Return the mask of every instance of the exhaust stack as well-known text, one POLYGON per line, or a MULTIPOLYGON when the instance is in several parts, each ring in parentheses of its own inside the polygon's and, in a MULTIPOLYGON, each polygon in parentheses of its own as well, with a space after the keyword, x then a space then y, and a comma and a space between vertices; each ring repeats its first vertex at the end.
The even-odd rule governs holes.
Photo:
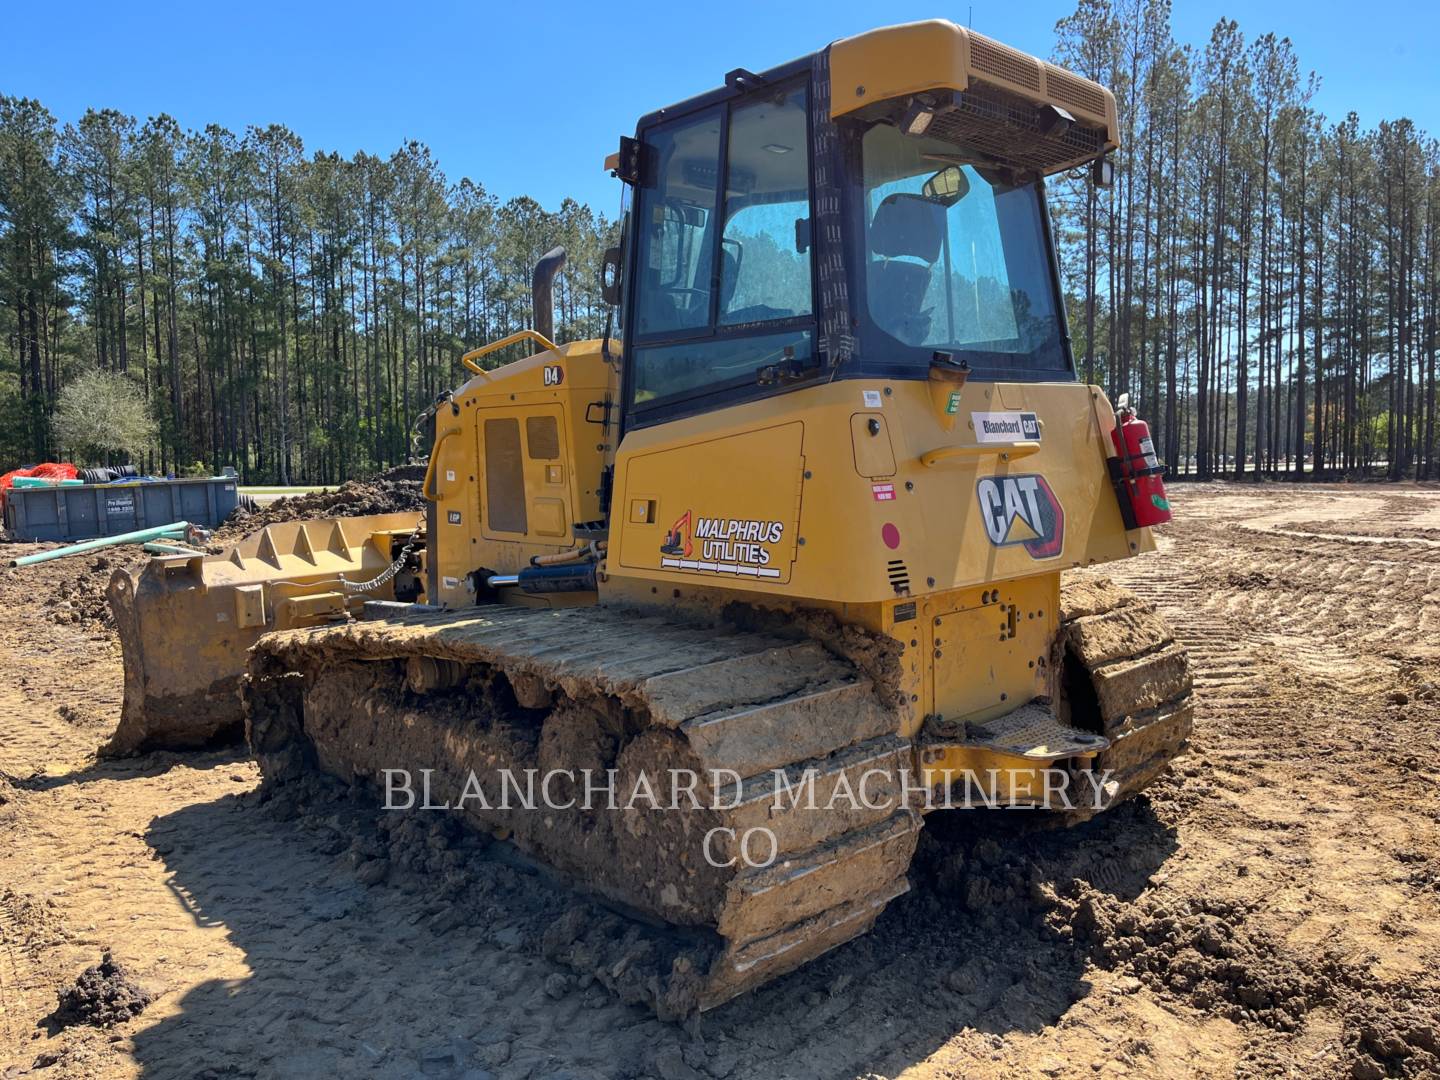
POLYGON ((546 253, 536 264, 532 278, 532 319, 535 330, 550 341, 554 340, 553 285, 568 256, 563 246, 557 246, 546 253))

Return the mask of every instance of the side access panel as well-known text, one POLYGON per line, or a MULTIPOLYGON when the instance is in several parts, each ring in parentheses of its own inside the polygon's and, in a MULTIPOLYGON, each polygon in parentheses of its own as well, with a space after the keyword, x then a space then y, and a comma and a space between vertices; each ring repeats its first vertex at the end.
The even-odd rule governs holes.
POLYGON ((625 519, 619 534, 618 564, 622 571, 637 571, 644 576, 718 586, 741 581, 761 584, 788 584, 801 539, 797 536, 805 460, 803 448, 804 424, 795 421, 638 454, 630 462, 615 511, 625 519))

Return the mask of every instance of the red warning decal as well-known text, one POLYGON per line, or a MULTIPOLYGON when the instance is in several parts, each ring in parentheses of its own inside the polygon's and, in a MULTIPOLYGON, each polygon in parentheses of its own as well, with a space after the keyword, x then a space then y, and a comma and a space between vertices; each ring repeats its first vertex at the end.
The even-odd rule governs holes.
POLYGON ((872 484, 872 494, 875 501, 893 501, 896 497, 895 489, 893 483, 882 483, 878 484, 872 484))

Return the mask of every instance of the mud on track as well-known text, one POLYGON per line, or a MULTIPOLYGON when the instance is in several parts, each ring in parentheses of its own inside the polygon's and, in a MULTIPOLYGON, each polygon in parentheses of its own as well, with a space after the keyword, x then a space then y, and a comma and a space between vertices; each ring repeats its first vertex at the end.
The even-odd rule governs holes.
POLYGON ((563 938, 600 920, 525 864, 423 816, 374 815, 354 793, 336 789, 311 806, 256 797, 257 771, 238 751, 96 763, 92 755, 120 703, 119 652, 102 624, 56 620, 45 581, 0 572, 0 875, 0 1076, 88 1077, 303 1076, 316 1075, 574 1077, 1434 1076, 1440 966, 1440 490, 1412 488, 1181 486, 1160 553, 1106 571, 1160 606, 1196 656, 1198 705, 1192 754, 1146 797, 1070 832, 1036 832, 1010 820, 930 817, 910 894, 891 905, 872 934, 683 1028, 661 1024, 565 966, 563 938), (56 995, 107 950, 156 1001, 112 1030, 55 1024, 56 995))

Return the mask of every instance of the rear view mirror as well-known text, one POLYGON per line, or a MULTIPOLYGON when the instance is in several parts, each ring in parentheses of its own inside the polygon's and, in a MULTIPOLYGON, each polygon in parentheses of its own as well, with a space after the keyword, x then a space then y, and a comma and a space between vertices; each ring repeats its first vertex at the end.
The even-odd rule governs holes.
POLYGON ((1108 189, 1114 184, 1114 163, 1107 157, 1102 157, 1094 160, 1091 166, 1091 175, 1092 181, 1097 188, 1108 189))
POLYGON ((948 165, 929 178, 921 188, 925 197, 939 202, 948 207, 953 205, 965 197, 969 190, 969 182, 962 169, 956 165, 948 165))
POLYGON ((606 304, 617 305, 620 300, 621 260, 621 247, 615 246, 607 249, 603 252, 599 275, 599 281, 602 297, 606 304))

